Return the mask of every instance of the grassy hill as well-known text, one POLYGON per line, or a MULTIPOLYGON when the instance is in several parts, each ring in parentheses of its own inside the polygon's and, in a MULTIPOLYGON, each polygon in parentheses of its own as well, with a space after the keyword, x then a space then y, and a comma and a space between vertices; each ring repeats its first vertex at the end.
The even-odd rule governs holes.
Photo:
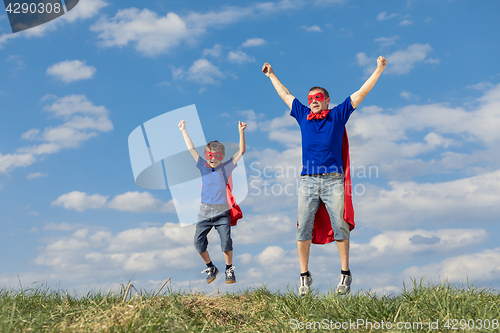
POLYGON ((328 292, 326 295, 314 292, 305 297, 298 297, 294 291, 282 292, 272 292, 263 287, 232 294, 192 294, 167 291, 155 296, 153 292, 137 291, 131 296, 128 288, 123 287, 119 292, 95 292, 82 296, 72 295, 65 291, 51 290, 44 285, 17 291, 0 289, 0 332, 294 332, 319 332, 336 331, 379 332, 500 332, 500 294, 494 290, 467 285, 457 286, 447 283, 432 285, 414 281, 412 286, 404 288, 400 294, 381 296, 366 291, 343 297, 328 292))

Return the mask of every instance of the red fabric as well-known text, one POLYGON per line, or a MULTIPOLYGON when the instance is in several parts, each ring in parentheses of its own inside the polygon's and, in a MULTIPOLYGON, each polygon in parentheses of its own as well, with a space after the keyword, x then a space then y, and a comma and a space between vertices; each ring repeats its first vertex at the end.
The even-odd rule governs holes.
POLYGON ((243 216, 241 208, 236 203, 235 197, 232 194, 233 183, 232 182, 232 175, 230 175, 228 179, 227 188, 227 199, 229 207, 230 217, 231 226, 236 226, 238 220, 242 218, 243 216))
POLYGON ((307 115, 307 120, 317 119, 321 120, 325 118, 328 114, 330 110, 325 110, 318 113, 314 113, 311 109, 310 114, 307 115))
MULTIPOLYGON (((353 230, 355 226, 354 217, 354 211, 352 201, 351 179, 350 174, 349 146, 346 128, 344 131, 342 151, 343 164, 345 177, 345 181, 344 221, 350 225, 348 229, 353 230)), ((322 201, 316 213, 314 222, 312 244, 326 244, 335 241, 330 218, 325 205, 322 201)))

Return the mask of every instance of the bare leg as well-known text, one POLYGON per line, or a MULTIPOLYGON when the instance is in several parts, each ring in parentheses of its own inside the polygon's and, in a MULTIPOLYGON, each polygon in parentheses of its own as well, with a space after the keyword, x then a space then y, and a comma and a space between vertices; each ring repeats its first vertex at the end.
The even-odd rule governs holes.
POLYGON ((225 252, 224 253, 224 254, 226 265, 232 265, 233 251, 233 250, 225 252))
POLYGON ((308 265, 311 240, 307 241, 297 241, 297 247, 298 253, 301 272, 302 273, 304 273, 308 271, 308 265))
POLYGON ((210 263, 211 261, 208 251, 204 251, 206 252, 200 253, 200 255, 206 264, 210 263))
POLYGON ((337 244, 341 263, 341 269, 345 271, 349 271, 349 239, 346 239, 342 240, 336 240, 337 244))

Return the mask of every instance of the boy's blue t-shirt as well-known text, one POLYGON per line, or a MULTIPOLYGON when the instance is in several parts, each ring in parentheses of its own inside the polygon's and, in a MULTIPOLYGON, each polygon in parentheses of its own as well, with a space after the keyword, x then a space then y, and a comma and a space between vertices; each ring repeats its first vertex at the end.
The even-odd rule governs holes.
POLYGON ((344 102, 334 107, 323 120, 307 120, 307 116, 312 109, 302 104, 297 98, 294 99, 290 115, 296 119, 300 127, 302 136, 302 161, 303 167, 301 175, 308 175, 334 172, 343 173, 342 149, 344 129, 350 115, 354 109, 351 104, 351 100, 349 95, 344 102))
POLYGON ((227 161, 215 168, 207 167, 206 162, 200 155, 196 167, 200 170, 202 177, 202 181, 201 202, 208 204, 227 204, 227 197, 226 182, 222 170, 224 169, 226 177, 229 178, 236 165, 234 165, 232 157, 227 161))

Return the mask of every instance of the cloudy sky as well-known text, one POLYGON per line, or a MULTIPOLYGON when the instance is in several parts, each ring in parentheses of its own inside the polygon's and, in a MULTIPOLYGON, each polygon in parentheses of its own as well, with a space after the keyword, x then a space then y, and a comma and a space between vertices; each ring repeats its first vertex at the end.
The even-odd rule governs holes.
MULTIPOLYGON (((318 85, 328 88, 333 104, 338 104, 360 87, 375 67, 377 56, 384 55, 389 62, 377 85, 350 117, 347 127, 350 138, 356 227, 351 234, 351 267, 354 290, 384 290, 397 293, 409 278, 464 283, 468 280, 500 289, 500 130, 500 45, 494 33, 500 29, 496 16, 500 4, 491 2, 439 1, 298 0, 229 2, 136 0, 82 0, 70 13, 41 26, 12 35, 7 15, 0 16, 0 210, 0 287, 13 288, 39 283, 76 291, 107 290, 133 279, 136 288, 156 289, 170 276, 175 290, 237 291, 263 284, 274 290, 296 289, 299 273, 295 242, 297 203, 296 189, 301 160, 299 127, 260 69, 268 61, 289 91, 305 104, 308 88, 318 85), (245 215, 233 232, 237 284, 226 286, 221 278, 208 287, 200 271, 206 267, 193 246, 194 226, 180 227, 169 190, 144 190, 135 184, 128 152, 128 135, 139 125, 159 115, 195 103, 206 139, 238 142, 237 120, 248 122, 245 162, 249 195, 240 203, 245 215)), ((310 266, 316 288, 324 292, 337 283, 340 266, 336 245, 312 246, 310 266)), ((215 265, 224 267, 217 233, 212 234, 209 247, 215 265)), ((178 130, 172 122, 171 133, 178 130)))

